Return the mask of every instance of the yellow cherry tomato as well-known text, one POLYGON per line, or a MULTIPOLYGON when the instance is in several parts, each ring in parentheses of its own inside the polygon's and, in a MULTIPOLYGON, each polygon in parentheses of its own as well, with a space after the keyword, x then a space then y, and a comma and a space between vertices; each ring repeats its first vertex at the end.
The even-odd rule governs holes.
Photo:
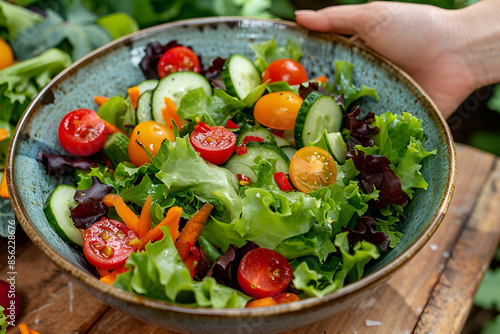
POLYGON ((267 127, 275 129, 285 130, 294 128, 296 118, 299 110, 302 104, 303 100, 298 94, 287 91, 276 92, 265 95, 260 98, 255 105, 254 110, 254 116, 257 122, 267 127))
POLYGON ((0 39, 0 70, 4 69, 5 68, 14 64, 14 60, 13 53, 9 45, 6 41, 1 38, 0 39))
POLYGON ((128 148, 128 152, 130 160, 135 166, 140 166, 146 163, 150 163, 150 158, 144 149, 146 149, 155 157, 163 141, 167 139, 174 142, 175 136, 173 130, 162 124, 152 121, 147 121, 138 124, 134 129, 130 137, 128 148))
POLYGON ((309 146, 300 149, 296 152, 291 160, 289 168, 289 176, 296 189, 306 193, 317 190, 323 187, 328 187, 336 181, 337 171, 336 165, 332 156, 329 152, 321 148, 313 146, 309 146))

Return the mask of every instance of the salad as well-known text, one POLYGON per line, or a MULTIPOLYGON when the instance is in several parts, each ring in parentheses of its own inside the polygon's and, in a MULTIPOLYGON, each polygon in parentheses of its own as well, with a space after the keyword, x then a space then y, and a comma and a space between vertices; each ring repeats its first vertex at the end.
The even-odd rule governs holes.
POLYGON ((329 81, 326 77, 310 78, 300 62, 303 55, 299 42, 291 39, 282 47, 270 40, 253 46, 255 60, 236 54, 226 59, 217 58, 209 65, 203 65, 195 51, 174 41, 164 45, 152 41, 146 48, 146 55, 140 65, 147 79, 128 89, 126 96, 94 97, 97 110, 79 109, 69 112, 61 121, 58 134, 61 145, 69 154, 59 155, 41 150, 37 158, 49 174, 74 173, 76 183, 59 185, 48 198, 44 209, 48 222, 64 240, 82 252, 100 279, 121 289, 156 299, 192 306, 223 308, 271 306, 311 297, 320 297, 362 277, 366 265, 394 247, 402 236, 397 227, 405 206, 417 192, 428 187, 420 171, 422 159, 436 153, 424 148, 421 141, 424 135, 420 120, 408 113, 362 113, 356 102, 360 97, 379 99, 375 89, 355 85, 352 80, 353 64, 345 61, 335 61, 336 76, 329 81))

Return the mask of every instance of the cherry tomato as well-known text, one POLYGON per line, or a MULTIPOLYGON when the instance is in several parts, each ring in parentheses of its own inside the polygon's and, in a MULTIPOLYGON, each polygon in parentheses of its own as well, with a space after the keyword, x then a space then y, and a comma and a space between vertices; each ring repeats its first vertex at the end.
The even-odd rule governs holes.
POLYGON ((252 250, 245 254, 240 263, 237 273, 237 280, 242 290, 250 296, 257 299, 269 297, 273 297, 279 294, 290 284, 293 275, 291 266, 285 257, 277 252, 266 248, 258 248, 252 250))
POLYGON ((13 285, 0 279, 0 305, 6 310, 2 311, 7 318, 7 322, 16 319, 19 311, 20 305, 20 299, 15 289, 15 281, 12 281, 13 285))
POLYGON ((221 126, 209 127, 205 124, 200 122, 202 126, 198 125, 190 136, 190 142, 194 149, 199 153, 202 158, 215 165, 220 165, 227 161, 234 151, 236 142, 236 137, 232 131, 228 130, 221 126))
POLYGON ((292 293, 281 293, 273 298, 277 304, 281 304, 293 302, 298 301, 300 301, 300 299, 296 294, 292 293))
POLYGON ((99 117, 95 111, 88 109, 76 109, 64 116, 59 125, 58 132, 59 141, 64 149, 71 154, 77 156, 89 156, 98 152, 103 146, 106 140, 107 132, 105 122, 101 119, 99 117))
POLYGON ((7 42, 1 38, 0 39, 0 53, 3 57, 0 57, 0 70, 1 70, 14 64, 14 58, 12 50, 7 42))
POLYGON ((155 157, 163 141, 167 139, 171 141, 175 141, 175 136, 173 130, 165 125, 152 121, 146 121, 138 124, 134 129, 130 137, 128 152, 130 160, 135 166, 140 166, 146 163, 150 163, 150 158, 143 148, 145 148, 155 157))
POLYGON ((270 79, 270 82, 283 81, 287 82, 290 85, 297 85, 308 80, 307 74, 304 68, 301 64, 294 60, 290 59, 279 59, 272 62, 266 69, 263 73, 263 82, 264 82, 270 79))
POLYGON ((84 234, 83 251, 85 256, 90 263, 96 267, 101 269, 110 270, 116 269, 123 265, 131 253, 137 249, 134 245, 129 245, 131 240, 137 238, 137 235, 124 224, 115 220, 103 218, 86 229, 84 234))
POLYGON ((294 186, 300 191, 307 193, 311 191, 317 190, 323 187, 328 187, 336 181, 337 169, 333 158, 328 151, 318 147, 313 146, 309 146, 300 149, 296 152, 291 160, 289 168, 289 176, 294 186))
POLYGON ((195 53, 190 49, 186 47, 180 46, 176 46, 166 51, 162 56, 159 61, 158 66, 158 73, 160 78, 162 78, 169 74, 174 72, 185 71, 191 71, 195 72, 200 73, 200 65, 199 60, 195 53))
POLYGON ((255 105, 254 110, 254 118, 260 123, 270 128, 282 130, 293 129, 298 112, 303 102, 303 100, 298 94, 287 91, 276 92, 265 95, 260 98, 255 105))

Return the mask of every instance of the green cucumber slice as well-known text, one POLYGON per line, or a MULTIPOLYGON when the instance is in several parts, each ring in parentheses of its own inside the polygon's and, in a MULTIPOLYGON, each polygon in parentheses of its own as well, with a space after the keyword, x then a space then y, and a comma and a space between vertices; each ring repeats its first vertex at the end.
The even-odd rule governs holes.
POLYGON ((148 91, 154 90, 157 86, 159 82, 159 80, 153 79, 150 79, 143 81, 136 86, 140 89, 139 90, 141 95, 148 91))
POLYGON ((321 136, 325 129, 328 133, 339 132, 342 126, 343 118, 343 113, 333 97, 314 91, 307 96, 298 112, 295 124, 294 131, 295 142, 298 149, 309 145, 309 142, 316 142, 321 136))
POLYGON ((76 187, 69 185, 59 185, 53 192, 44 206, 44 212, 49 224, 63 240, 74 246, 83 246, 83 239, 79 230, 74 226, 71 218, 69 209, 76 191, 76 187))
POLYGON ((223 79, 227 92, 232 95, 238 97, 241 101, 258 86, 262 83, 261 75, 252 61, 242 55, 236 54, 227 59, 223 67, 223 79))
POLYGON ((162 109, 166 107, 164 100, 165 97, 169 97, 178 108, 182 98, 190 91, 201 87, 205 92, 207 96, 212 96, 212 88, 208 80, 202 75, 195 72, 188 71, 174 72, 161 79, 157 87, 153 90, 152 101, 152 115, 154 120, 159 123, 165 124, 162 113, 162 109))
MULTIPOLYGON (((236 163, 240 163, 245 165, 251 167, 256 165, 255 160, 258 156, 262 156, 264 158, 268 160, 276 160, 275 168, 275 172, 282 172, 288 175, 289 169, 290 160, 286 154, 278 147, 274 144, 252 142, 246 143, 247 150, 247 154, 237 155, 235 152, 231 158, 226 162, 225 166, 236 163)), ((246 175, 251 178, 253 178, 250 175, 246 175)), ((243 172, 238 174, 244 174, 243 172)))
POLYGON ((136 114, 137 122, 138 123, 149 121, 153 120, 151 103, 152 99, 152 91, 150 90, 141 94, 137 102, 136 114))
POLYGON ((114 168, 122 161, 130 161, 128 153, 129 138, 124 134, 120 132, 116 132, 109 136, 108 136, 103 147, 103 152, 110 162, 114 168))
POLYGON ((276 144, 276 140, 274 136, 270 131, 263 127, 253 127, 243 131, 239 134, 236 142, 236 146, 239 146, 244 140, 246 136, 250 136, 262 138, 264 143, 276 144))

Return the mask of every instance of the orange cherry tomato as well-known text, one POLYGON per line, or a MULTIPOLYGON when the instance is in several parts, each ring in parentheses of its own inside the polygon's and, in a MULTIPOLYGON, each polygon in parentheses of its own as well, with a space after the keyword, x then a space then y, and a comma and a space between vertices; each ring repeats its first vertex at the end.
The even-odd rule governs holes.
POLYGON ((14 64, 14 58, 12 50, 7 42, 1 38, 0 39, 0 54, 2 55, 0 58, 0 70, 5 68, 14 64))
POLYGON ((308 80, 307 74, 303 66, 298 62, 294 60, 290 59, 279 59, 272 62, 266 69, 263 73, 263 83, 270 79, 270 82, 283 81, 287 82, 290 85, 297 85, 308 80))
POLYGON ((255 105, 254 110, 254 118, 261 124, 270 128, 282 130, 293 129, 298 112, 303 102, 303 100, 298 94, 287 91, 276 92, 265 95, 260 98, 255 105))
POLYGON ((336 165, 331 154, 325 150, 321 148, 313 146, 309 146, 300 149, 296 152, 291 160, 289 168, 289 176, 294 186, 300 191, 306 193, 317 190, 323 187, 328 187, 336 181, 337 171, 336 165))
POLYGON ((281 293, 273 298, 277 304, 281 304, 293 302, 298 301, 300 301, 300 299, 296 294, 292 293, 281 293))
POLYGON ((130 137, 128 152, 130 160, 135 166, 140 166, 146 163, 150 163, 150 159, 148 155, 144 150, 145 148, 155 157, 163 141, 167 139, 171 141, 175 141, 175 136, 172 129, 162 124, 152 121, 147 121, 138 124, 134 129, 130 137))
POLYGON ((246 308, 264 307, 269 306, 277 305, 278 303, 271 297, 265 297, 267 298, 262 298, 253 300, 247 303, 245 307, 246 308))

